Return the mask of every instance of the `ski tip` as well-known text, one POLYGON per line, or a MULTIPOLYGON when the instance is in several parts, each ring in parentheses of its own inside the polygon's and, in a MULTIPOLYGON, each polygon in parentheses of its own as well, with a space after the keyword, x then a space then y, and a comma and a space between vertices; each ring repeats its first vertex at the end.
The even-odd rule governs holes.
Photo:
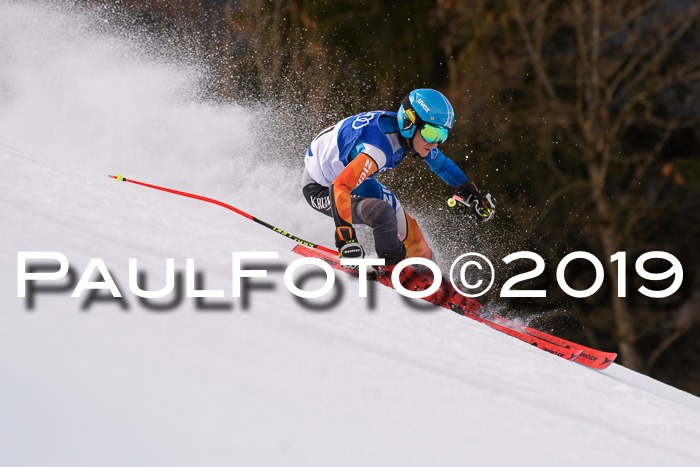
POLYGON ((584 352, 578 359, 578 357, 574 360, 575 362, 596 370, 603 370, 607 368, 616 360, 617 354, 615 353, 606 353, 602 352, 597 355, 593 355, 588 352, 584 352))
POLYGON ((118 181, 122 181, 126 180, 125 178, 118 174, 116 175, 108 175, 108 177, 116 179, 118 181))
POLYGON ((617 356, 617 353, 610 353, 606 355, 605 354, 603 361, 598 367, 598 369, 602 370, 608 368, 615 360, 617 356))

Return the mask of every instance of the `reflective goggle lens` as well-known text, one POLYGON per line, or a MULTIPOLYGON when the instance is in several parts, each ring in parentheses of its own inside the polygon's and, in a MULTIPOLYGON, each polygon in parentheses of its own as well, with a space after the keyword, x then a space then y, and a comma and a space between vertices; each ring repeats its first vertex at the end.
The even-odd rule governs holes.
POLYGON ((426 142, 431 143, 436 143, 440 144, 444 142, 447 138, 449 131, 447 128, 435 125, 428 123, 426 123, 420 131, 421 135, 426 142))

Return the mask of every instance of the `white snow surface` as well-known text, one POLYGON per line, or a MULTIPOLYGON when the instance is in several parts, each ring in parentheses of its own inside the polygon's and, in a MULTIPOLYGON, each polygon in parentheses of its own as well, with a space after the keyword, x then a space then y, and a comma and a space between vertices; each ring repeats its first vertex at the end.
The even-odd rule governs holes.
POLYGON ((700 466, 700 399, 615 364, 602 373, 565 361, 443 309, 421 312, 409 309, 396 292, 377 286, 374 310, 357 294, 357 280, 339 273, 336 286, 345 290, 339 305, 320 313, 300 305, 284 285, 280 270, 253 282, 272 286, 273 290, 252 290, 249 309, 231 295, 231 251, 277 251, 281 259, 265 263, 284 267, 297 258, 291 251, 294 242, 218 206, 109 179, 106 174, 118 173, 134 179, 219 199, 309 240, 329 244, 332 222, 313 212, 300 197, 298 181, 302 164, 283 164, 258 149, 265 127, 259 112, 234 105, 215 105, 197 100, 197 69, 151 57, 140 49, 140 42, 93 31, 90 18, 40 3, 0 0, 0 405, 0 466, 384 465, 700 466), (17 293, 19 251, 56 251, 65 255, 79 278, 92 258, 102 258, 124 296, 128 311, 113 301, 96 301, 84 310, 86 296, 71 298, 72 289, 36 295, 33 311, 17 293), (231 305, 229 311, 203 311, 191 297, 169 311, 154 312, 140 304, 128 285, 128 258, 137 258, 153 290, 165 283, 165 260, 173 257, 179 272, 192 257, 208 289, 222 289, 227 296, 207 301, 231 305))

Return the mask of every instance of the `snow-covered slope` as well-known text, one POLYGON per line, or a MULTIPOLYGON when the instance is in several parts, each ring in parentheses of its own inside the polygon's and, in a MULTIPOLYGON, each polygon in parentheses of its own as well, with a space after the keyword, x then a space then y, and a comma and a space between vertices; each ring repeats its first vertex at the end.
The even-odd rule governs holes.
POLYGON ((117 172, 136 179, 220 199, 312 241, 325 242, 332 226, 299 200, 296 168, 258 155, 257 115, 249 109, 198 103, 196 70, 149 59, 134 43, 90 31, 89 21, 46 7, 2 0, 0 4, 0 431, 0 466, 246 465, 700 465, 700 399, 616 365, 601 373, 559 359, 448 311, 411 311, 394 291, 377 287, 374 308, 357 296, 355 279, 339 274, 340 304, 320 313, 301 306, 285 288, 279 269, 260 280, 273 290, 252 290, 248 309, 231 296, 231 251, 277 251, 281 259, 267 263, 283 268, 294 259, 291 241, 217 206, 111 180, 105 175, 117 172), (21 251, 56 251, 65 255, 79 278, 91 258, 102 258, 124 295, 125 309, 116 302, 70 298, 72 289, 37 294, 33 310, 17 294, 17 254, 21 251), (152 290, 163 286, 165 258, 175 258, 176 270, 184 271, 186 258, 193 258, 207 289, 224 289, 226 297, 206 301, 230 306, 230 310, 205 310, 189 297, 167 312, 143 307, 128 287, 128 258, 137 258, 152 290))

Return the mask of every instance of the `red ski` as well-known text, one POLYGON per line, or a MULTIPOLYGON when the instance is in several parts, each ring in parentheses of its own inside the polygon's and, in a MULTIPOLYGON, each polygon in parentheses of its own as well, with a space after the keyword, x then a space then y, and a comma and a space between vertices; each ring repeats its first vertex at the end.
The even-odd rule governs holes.
POLYGON ((494 321, 507 327, 542 339, 557 345, 568 348, 581 350, 583 352, 574 360, 578 363, 596 369, 606 369, 615 359, 618 354, 605 352, 587 347, 546 333, 512 321, 497 315, 493 316, 494 321))
MULTIPOLYGON (((442 281, 440 288, 433 294, 422 299, 431 303, 449 309, 479 322, 499 331, 528 343, 550 353, 571 361, 581 357, 583 350, 570 347, 565 347, 546 340, 486 319, 480 316, 482 307, 479 303, 456 292, 447 281, 442 281)), ((400 283, 407 290, 415 291, 427 289, 432 283, 432 274, 429 270, 426 274, 418 273, 410 267, 405 267, 400 274, 400 283)), ((334 268, 353 275, 358 275, 355 271, 341 266, 338 258, 321 251, 312 249, 302 245, 296 245, 292 251, 303 256, 322 259, 334 268)), ((394 289, 389 274, 378 277, 377 282, 394 289)))

